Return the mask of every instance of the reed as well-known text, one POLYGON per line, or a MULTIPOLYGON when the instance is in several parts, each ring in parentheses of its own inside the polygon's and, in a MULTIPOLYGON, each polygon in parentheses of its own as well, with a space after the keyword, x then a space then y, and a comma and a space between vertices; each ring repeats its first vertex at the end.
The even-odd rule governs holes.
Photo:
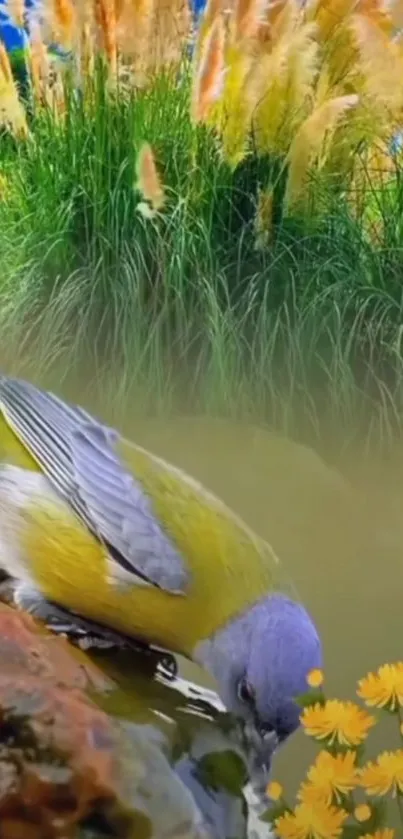
MULTIPOLYGON (((216 0, 208 4, 193 58, 187 57, 187 10, 175 48, 160 56, 158 67, 142 64, 147 38, 135 49, 135 20, 155 39, 155 16, 167 7, 123 0, 112 5, 89 3, 71 5, 49 2, 44 28, 35 31, 28 63, 31 81, 31 98, 23 104, 4 52, 0 54, 0 95, 8 115, 0 149, 0 243, 3 263, 0 287, 0 333, 9 364, 81 370, 84 358, 105 391, 118 385, 122 401, 134 389, 142 393, 145 409, 187 401, 188 409, 269 420, 273 426, 316 442, 330 429, 344 447, 359 433, 372 445, 386 445, 401 428, 403 366, 401 361, 403 196, 400 151, 392 154, 384 134, 386 97, 362 66, 364 52, 355 44, 349 81, 336 84, 333 40, 352 32, 350 5, 339 2, 340 21, 331 25, 329 3, 309 3, 304 13, 290 2, 270 6, 270 27, 259 5, 242 3, 226 14, 216 0), (70 61, 57 60, 45 50, 48 34, 63 31, 62 42, 73 50, 70 61), (376 144, 362 105, 364 75, 368 99, 375 102, 371 120, 382 136, 376 144), (253 100, 253 122, 242 122, 253 100), (299 110, 288 106, 285 90, 299 110)), ((375 16, 375 5, 362 3, 358 14, 366 20, 389 45, 390 16, 375 16)), ((388 104, 399 101, 392 78, 388 104)))

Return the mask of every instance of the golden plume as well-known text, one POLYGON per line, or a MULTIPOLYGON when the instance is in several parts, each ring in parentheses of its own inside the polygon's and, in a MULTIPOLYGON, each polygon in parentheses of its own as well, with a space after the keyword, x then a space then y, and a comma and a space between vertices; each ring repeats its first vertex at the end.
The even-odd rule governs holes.
POLYGON ((304 196, 303 194, 313 163, 320 155, 325 139, 333 134, 340 120, 348 110, 357 106, 359 99, 358 95, 352 94, 333 98, 325 102, 313 111, 300 127, 291 145, 288 157, 289 168, 284 203, 286 210, 298 204, 304 196))
POLYGON ((191 111, 194 123, 205 121, 214 102, 218 99, 223 88, 225 65, 224 59, 225 35, 222 17, 218 16, 214 22, 205 43, 199 62, 194 71, 191 111))
POLYGON ((138 154, 136 169, 137 181, 135 186, 152 210, 153 214, 161 210, 165 204, 166 198, 164 189, 160 179, 152 149, 148 143, 144 142, 142 145, 138 154))
POLYGON ((110 75, 111 79, 115 78, 117 73, 117 52, 116 29, 115 6, 114 0, 94 0, 94 4, 95 18, 99 28, 102 33, 103 42, 105 53, 108 63, 110 75))

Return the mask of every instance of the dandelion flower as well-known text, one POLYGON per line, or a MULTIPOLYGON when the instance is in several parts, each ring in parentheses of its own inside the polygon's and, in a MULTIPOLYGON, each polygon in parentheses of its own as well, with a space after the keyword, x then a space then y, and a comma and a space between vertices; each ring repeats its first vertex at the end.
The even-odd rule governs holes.
POLYGON ((343 754, 333 755, 324 750, 319 753, 315 762, 307 774, 307 782, 301 785, 298 797, 303 802, 313 804, 317 801, 323 801, 328 805, 332 804, 333 796, 337 797, 347 794, 357 785, 356 752, 350 750, 343 754))
POLYGON ((359 837, 359 839, 394 839, 395 835, 394 829, 388 828, 382 828, 384 829, 379 829, 374 833, 367 833, 359 837))
POLYGON ((307 679, 307 683, 309 687, 314 688, 318 688, 322 686, 324 681, 323 671, 319 669, 312 669, 308 674, 307 679))
POLYGON ((357 821, 361 823, 367 821, 371 818, 372 813, 371 809, 368 804, 363 804, 359 805, 355 808, 354 812, 354 816, 357 821))
POLYGON ((307 734, 318 740, 328 739, 331 744, 337 743, 344 746, 357 746, 365 740, 371 727, 375 724, 375 718, 362 709, 355 703, 350 701, 344 702, 337 700, 328 700, 323 704, 318 703, 305 708, 301 716, 301 722, 307 734))
POLYGON ((379 755, 375 762, 369 762, 364 766, 360 772, 359 781, 360 785, 365 788, 366 792, 371 795, 377 795, 382 796, 392 791, 393 795, 399 794, 403 794, 403 750, 392 752, 386 751, 379 755))
POLYGON ((323 802, 317 802, 314 806, 304 803, 297 805, 294 811, 285 814, 275 820, 275 832, 279 839, 337 839, 341 834, 343 824, 348 817, 347 811, 333 807, 329 807, 323 802))
POLYGON ((283 788, 281 784, 275 781, 271 781, 266 788, 266 793, 269 798, 273 801, 278 801, 282 798, 283 794, 283 788))
POLYGON ((388 709, 394 712, 399 707, 403 707, 403 662, 399 662, 395 664, 387 664, 380 667, 376 673, 370 673, 364 678, 359 681, 357 693, 365 702, 369 706, 388 709))

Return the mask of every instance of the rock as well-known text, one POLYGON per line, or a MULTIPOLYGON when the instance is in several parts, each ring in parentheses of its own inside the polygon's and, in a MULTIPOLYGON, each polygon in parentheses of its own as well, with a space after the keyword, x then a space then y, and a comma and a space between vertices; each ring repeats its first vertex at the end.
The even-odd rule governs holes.
POLYGON ((11 677, 29 676, 67 688, 83 690, 91 689, 98 692, 109 691, 114 688, 114 683, 93 663, 79 650, 75 650, 62 638, 58 638, 39 627, 31 617, 23 612, 18 612, 0 602, 0 653, 1 675, 11 677))
POLYGON ((189 793, 172 771, 166 758, 156 744, 139 728, 129 740, 125 731, 90 699, 86 692, 101 695, 114 689, 114 684, 79 651, 72 648, 61 638, 53 637, 38 627, 31 617, 12 610, 9 606, 0 603, 0 839, 70 839, 87 836, 114 836, 120 839, 146 839, 150 836, 166 839, 201 839, 204 835, 200 815, 189 793))

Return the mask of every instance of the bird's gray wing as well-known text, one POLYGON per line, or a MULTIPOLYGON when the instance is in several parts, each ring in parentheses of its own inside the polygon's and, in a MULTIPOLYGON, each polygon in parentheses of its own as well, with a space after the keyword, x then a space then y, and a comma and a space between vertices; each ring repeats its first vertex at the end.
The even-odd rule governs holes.
POLYGON ((116 452, 117 432, 101 424, 83 409, 65 403, 53 394, 42 391, 24 381, 0 377, 0 404, 4 417, 14 432, 34 458, 56 491, 60 494, 86 526, 105 546, 111 559, 109 570, 116 583, 152 585, 177 594, 185 593, 189 580, 189 573, 180 554, 163 530, 152 510, 152 503, 140 484, 126 468, 116 452))

